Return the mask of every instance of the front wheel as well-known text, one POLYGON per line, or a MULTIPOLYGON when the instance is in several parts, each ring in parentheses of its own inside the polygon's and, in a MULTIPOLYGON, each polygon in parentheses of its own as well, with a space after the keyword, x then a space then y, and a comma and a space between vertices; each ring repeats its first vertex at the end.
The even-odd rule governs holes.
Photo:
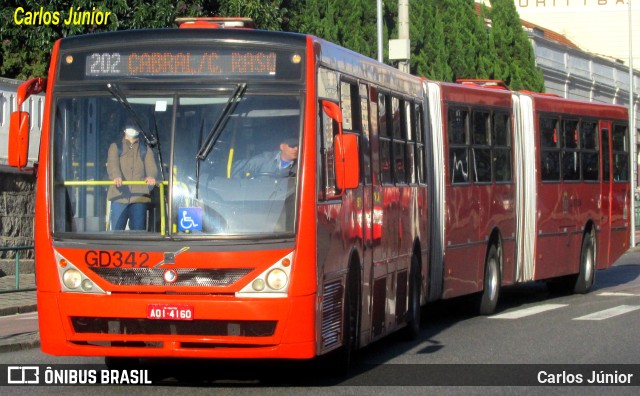
POLYGON ((500 257, 496 246, 492 244, 487 255, 485 265, 484 281, 483 285, 484 289, 480 297, 479 306, 479 313, 482 315, 490 315, 495 311, 499 296, 501 282, 500 265, 500 257))

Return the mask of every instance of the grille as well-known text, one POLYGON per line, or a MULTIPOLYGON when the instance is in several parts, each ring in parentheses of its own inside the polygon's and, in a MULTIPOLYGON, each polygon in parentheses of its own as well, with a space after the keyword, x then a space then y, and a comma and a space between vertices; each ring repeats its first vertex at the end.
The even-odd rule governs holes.
POLYGON ((228 286, 233 284, 252 271, 254 268, 224 269, 201 269, 179 268, 173 270, 178 274, 176 282, 167 282, 163 279, 163 275, 168 269, 156 268, 89 268, 96 274, 111 284, 125 286, 205 286, 228 286))
POLYGON ((273 335, 278 321, 245 321, 211 320, 178 321, 166 320, 155 320, 136 318, 107 318, 85 317, 70 317, 75 333, 86 334, 90 333, 97 334, 140 335, 179 335, 202 336, 233 336, 256 337, 268 337, 273 335))
POLYGON ((342 316, 343 294, 343 288, 341 280, 338 280, 324 285, 323 295, 322 316, 322 347, 327 349, 337 345, 342 341, 342 316))

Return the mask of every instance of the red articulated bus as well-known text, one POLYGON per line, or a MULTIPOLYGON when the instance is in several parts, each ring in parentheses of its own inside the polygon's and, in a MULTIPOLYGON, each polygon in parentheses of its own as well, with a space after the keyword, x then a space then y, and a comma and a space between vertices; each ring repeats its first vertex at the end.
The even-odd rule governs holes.
POLYGON ((551 287, 582 293, 588 292, 593 285, 596 269, 607 268, 629 248, 630 226, 630 191, 627 109, 621 106, 590 103, 564 99, 551 95, 509 91, 499 85, 467 80, 463 84, 427 83, 432 131, 430 149, 432 156, 430 178, 431 227, 429 300, 458 296, 477 292, 480 313, 492 314, 498 299, 500 286, 536 280, 548 280, 551 287))
MULTIPOLYGON (((19 105, 31 94, 47 90, 37 178, 35 242, 41 349, 49 354, 107 356, 109 364, 140 357, 267 358, 303 359, 332 354, 346 368, 351 352, 400 329, 413 338, 419 333, 421 306, 435 300, 477 293, 479 313, 490 314, 495 310, 501 286, 541 279, 581 294, 591 290, 596 269, 609 267, 628 247, 631 214, 627 110, 620 106, 578 102, 541 94, 509 91, 503 84, 467 80, 459 84, 426 81, 309 35, 221 27, 223 19, 188 21, 178 29, 125 31, 64 38, 55 44, 48 78, 26 81, 18 91, 19 105), (155 169, 152 179, 117 181, 111 175, 116 161, 129 155, 132 169, 155 169), (113 221, 117 209, 143 196, 143 227, 113 221), (122 135, 132 130, 140 134, 135 144, 122 135)), ((11 117, 10 165, 24 167, 28 148, 29 113, 17 110, 11 117)))
MULTIPOLYGON (((221 27, 218 19, 211 29, 204 20, 191 28, 127 31, 64 38, 55 44, 48 78, 25 82, 19 98, 46 89, 46 106, 40 150, 36 205, 37 290, 42 350, 52 355, 104 355, 112 363, 127 357, 309 358, 335 351, 340 361, 348 362, 349 352, 404 327, 410 336, 418 332, 420 305, 425 301, 427 257, 427 210, 424 81, 312 36, 221 27), (119 230, 110 217, 115 202, 107 193, 116 184, 108 175, 109 152, 123 157, 132 147, 122 147, 124 128, 137 129, 142 161, 131 164, 147 169, 149 160, 157 169, 154 189, 141 180, 124 180, 117 191, 128 198, 148 188, 143 230, 133 230, 132 223, 119 230), (257 158, 276 164, 283 141, 299 153, 285 173, 251 169, 249 164, 257 158)), ((12 115, 12 166, 23 166, 29 118, 25 111, 12 115)))

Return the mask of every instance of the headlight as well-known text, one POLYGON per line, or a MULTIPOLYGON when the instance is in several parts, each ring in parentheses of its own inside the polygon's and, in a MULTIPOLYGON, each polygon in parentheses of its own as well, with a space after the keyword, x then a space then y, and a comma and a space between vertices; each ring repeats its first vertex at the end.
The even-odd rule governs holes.
POLYGON ((96 284, 79 269, 58 252, 54 250, 57 265, 58 277, 62 291, 65 292, 101 294, 109 294, 96 284))
POLYGON ((83 290, 89 292, 93 290, 93 282, 89 279, 84 279, 81 284, 83 290))
POLYGON ((82 279, 82 274, 78 270, 74 269, 70 269, 65 271, 63 275, 63 282, 66 287, 70 289, 75 289, 79 287, 81 283, 82 279))
POLYGON ((267 284, 271 289, 276 290, 280 290, 286 286, 288 280, 287 275, 283 270, 277 268, 270 271, 267 275, 267 284))
POLYGON ((256 279, 252 284, 253 290, 259 292, 265 289, 265 281, 262 279, 256 279))
POLYGON ((235 293, 236 297, 243 298, 282 298, 287 297, 290 284, 289 276, 294 265, 293 261, 294 251, 291 252, 277 260, 267 268, 258 274, 247 284, 239 291, 235 293))

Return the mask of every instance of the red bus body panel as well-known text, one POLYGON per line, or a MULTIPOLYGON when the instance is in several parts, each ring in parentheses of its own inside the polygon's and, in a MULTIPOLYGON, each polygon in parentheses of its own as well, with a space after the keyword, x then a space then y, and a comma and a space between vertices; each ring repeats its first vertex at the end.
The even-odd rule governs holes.
MULTIPOLYGON (((596 225, 597 250, 597 269, 609 268, 629 247, 630 227, 629 212, 629 184, 603 180, 602 173, 599 181, 589 182, 575 181, 543 182, 538 171, 538 185, 537 204, 538 210, 535 279, 547 279, 579 272, 581 246, 584 233, 589 221, 596 225)), ((600 121, 600 140, 602 126, 610 128, 611 121, 627 122, 627 113, 623 107, 567 100, 556 97, 532 94, 534 109, 534 121, 537 127, 540 114, 562 115, 569 119, 584 119, 600 121)), ((536 141, 536 156, 540 158, 540 141, 536 141)))
POLYGON ((494 230, 499 230, 503 244, 503 284, 513 283, 515 242, 513 235, 515 231, 514 188, 513 182, 505 183, 469 183, 453 185, 452 181, 447 134, 448 126, 447 115, 450 108, 458 108, 472 109, 481 110, 498 110, 507 113, 511 112, 511 95, 509 91, 491 89, 472 86, 442 83, 443 119, 443 132, 445 167, 445 256, 443 297, 448 298, 472 293, 483 290, 484 263, 490 238, 494 230))

